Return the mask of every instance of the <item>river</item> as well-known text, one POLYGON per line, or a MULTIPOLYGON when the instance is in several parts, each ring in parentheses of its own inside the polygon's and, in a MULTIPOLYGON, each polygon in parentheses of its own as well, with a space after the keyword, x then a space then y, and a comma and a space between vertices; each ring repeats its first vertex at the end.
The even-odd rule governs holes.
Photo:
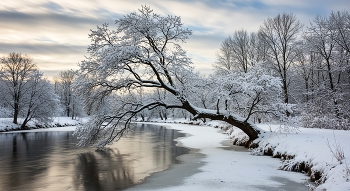
POLYGON ((72 134, 72 132, 30 132, 0 133, 0 190, 32 191, 43 190, 97 190, 101 191, 106 190, 121 190, 132 186, 141 182, 152 173, 162 171, 168 168, 170 164, 177 163, 176 157, 188 153, 188 149, 175 146, 176 142, 173 140, 185 135, 175 130, 169 129, 159 126, 144 124, 139 124, 129 134, 118 142, 111 145, 105 150, 101 151, 97 151, 93 148, 80 148, 76 146, 77 140, 72 134))

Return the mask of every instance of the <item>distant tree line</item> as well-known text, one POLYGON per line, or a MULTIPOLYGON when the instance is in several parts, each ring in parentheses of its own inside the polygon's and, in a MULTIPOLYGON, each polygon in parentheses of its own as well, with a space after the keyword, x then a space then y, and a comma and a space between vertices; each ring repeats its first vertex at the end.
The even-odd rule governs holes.
POLYGON ((82 113, 81 105, 75 100, 71 84, 74 79, 74 72, 70 71, 61 72, 59 76, 55 78, 55 85, 51 84, 48 80, 43 77, 43 73, 38 68, 31 57, 25 54, 17 53, 9 53, 8 55, 1 58, 0 65, 0 117, 12 117, 15 124, 20 124, 24 129, 29 121, 33 120, 37 123, 47 123, 51 121, 53 116, 61 116, 65 115, 73 118, 82 113))

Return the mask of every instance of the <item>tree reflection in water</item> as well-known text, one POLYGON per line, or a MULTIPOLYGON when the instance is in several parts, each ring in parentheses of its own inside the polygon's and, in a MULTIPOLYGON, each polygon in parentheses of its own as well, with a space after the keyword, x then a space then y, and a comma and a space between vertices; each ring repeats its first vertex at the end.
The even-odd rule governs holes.
POLYGON ((124 156, 120 153, 118 149, 106 148, 108 149, 92 152, 82 153, 78 155, 78 161, 75 166, 75 175, 73 178, 74 185, 75 190, 82 190, 81 186, 85 190, 117 190, 129 187, 135 183, 134 180, 133 172, 130 168, 132 167, 127 160, 124 160, 124 156))

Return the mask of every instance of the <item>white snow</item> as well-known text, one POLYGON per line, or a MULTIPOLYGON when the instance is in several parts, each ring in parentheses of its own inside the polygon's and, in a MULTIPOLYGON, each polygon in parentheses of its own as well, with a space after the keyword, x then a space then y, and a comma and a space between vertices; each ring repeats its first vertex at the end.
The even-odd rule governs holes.
MULTIPOLYGON (((257 124, 258 127, 267 131, 262 138, 259 138, 260 143, 260 147, 253 152, 257 153, 269 147, 274 147, 274 155, 278 153, 294 156, 294 158, 283 162, 279 159, 268 156, 257 156, 247 152, 239 152, 221 149, 221 141, 230 139, 228 135, 222 133, 222 130, 213 127, 228 127, 228 125, 221 122, 212 121, 205 124, 212 127, 195 125, 166 123, 155 123, 157 124, 180 130, 192 136, 178 140, 179 144, 189 148, 199 149, 199 152, 206 155, 204 161, 207 164, 200 168, 201 172, 189 177, 184 180, 183 184, 173 187, 163 188, 159 190, 266 190, 283 190, 281 186, 281 182, 276 181, 276 177, 288 179, 292 181, 309 185, 311 189, 318 190, 337 191, 350 190, 350 158, 350 131, 319 129, 299 128, 300 132, 296 133, 284 133, 276 132, 280 125, 257 124), (293 165, 301 162, 305 162, 312 166, 312 172, 320 171, 323 175, 321 185, 310 184, 310 177, 303 173, 279 170, 281 166, 293 165), (344 151, 344 158, 340 163, 332 154, 331 149, 335 152, 337 145, 344 151), (329 142, 330 147, 326 144, 329 142)), ((242 131, 236 128, 230 128, 226 132, 230 134, 231 138, 238 138, 242 139, 246 136, 242 131)), ((188 123, 188 120, 175 120, 176 123, 188 123)), ((305 190, 310 189, 305 185, 305 190)))
POLYGON ((4 133, 15 133, 32 132, 44 132, 51 131, 49 132, 56 131, 75 131, 76 127, 77 126, 68 126, 64 127, 60 127, 46 128, 40 129, 24 130, 13 131, 5 132, 1 132, 4 133))
MULTIPOLYGON (((86 118, 80 118, 76 120, 72 119, 70 118, 72 117, 55 117, 51 123, 45 126, 46 127, 50 127, 65 126, 65 127, 69 126, 73 126, 86 121, 88 119, 86 118)), ((0 132, 2 131, 11 130, 15 130, 20 128, 20 125, 19 125, 12 123, 13 118, 0 118, 0 132)), ((37 128, 35 123, 33 121, 29 121, 27 125, 30 128, 36 129, 37 128)), ((24 119, 19 118, 18 121, 19 124, 21 124, 23 120, 24 119)), ((38 131, 48 131, 48 128, 47 130, 39 129, 35 130, 38 131)), ((68 131, 63 129, 62 129, 61 131, 68 131)), ((30 130, 30 132, 33 132, 33 130, 30 130)), ((62 127, 57 127, 60 128, 62 127)))
MULTIPOLYGON (((199 152, 205 154, 206 156, 203 160, 206 164, 200 168, 201 172, 195 174, 185 179, 182 184, 174 187, 167 187, 159 189, 160 190, 239 190, 279 190, 284 184, 277 180, 285 180, 287 179, 293 182, 301 184, 309 178, 301 173, 283 171, 278 169, 279 163, 280 165, 279 159, 275 159, 268 156, 258 156, 252 155, 247 151, 235 151, 222 149, 222 141, 229 141, 229 136, 219 129, 207 126, 202 126, 182 124, 154 123, 157 125, 167 126, 169 128, 180 130, 185 133, 192 135, 178 140, 179 144, 189 148, 199 149, 199 152)), ((144 190, 142 184, 129 190, 144 190)), ((306 188, 303 190, 308 190, 307 186, 301 185, 301 188, 306 188)), ((150 189, 154 190, 158 189, 150 189)))
MULTIPOLYGON (((326 181, 315 189, 320 190, 326 189, 328 191, 333 190, 337 191, 346 190, 350 190, 350 181, 349 183, 350 175, 350 131, 337 130, 321 129, 300 128, 300 133, 272 133, 266 137, 261 139, 260 146, 263 149, 269 146, 275 147, 274 153, 280 153, 295 156, 294 159, 284 162, 292 164, 300 163, 304 161, 312 165, 312 170, 323 172, 324 177, 320 178, 326 181), (332 155, 331 148, 335 153, 337 147, 343 150, 345 159, 340 162, 332 155)), ((267 130, 271 129, 273 131, 277 129, 279 125, 257 125, 262 129, 267 130)))

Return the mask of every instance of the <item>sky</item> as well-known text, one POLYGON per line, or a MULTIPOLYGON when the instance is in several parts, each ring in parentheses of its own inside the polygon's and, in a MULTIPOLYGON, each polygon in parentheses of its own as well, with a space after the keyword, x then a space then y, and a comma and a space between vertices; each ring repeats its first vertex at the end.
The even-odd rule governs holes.
POLYGON ((170 15, 181 16, 184 27, 191 29, 193 33, 186 43, 182 45, 194 62, 195 70, 204 75, 210 74, 212 70, 212 65, 215 61, 221 42, 235 31, 243 29, 249 32, 256 32, 266 19, 275 17, 280 13, 294 13, 299 20, 306 26, 318 15, 327 16, 333 11, 342 11, 350 7, 350 0, 211 0, 204 0, 200 1, 192 0, 66 0, 1 0, 0 5, 0 57, 5 56, 12 52, 19 52, 31 56, 45 76, 49 79, 53 76, 57 76, 60 71, 79 68, 78 63, 88 56, 87 47, 91 43, 88 37, 91 28, 96 30, 96 26, 105 23, 114 24, 116 20, 129 13, 137 11, 143 5, 149 6, 157 13, 165 16, 170 15))

